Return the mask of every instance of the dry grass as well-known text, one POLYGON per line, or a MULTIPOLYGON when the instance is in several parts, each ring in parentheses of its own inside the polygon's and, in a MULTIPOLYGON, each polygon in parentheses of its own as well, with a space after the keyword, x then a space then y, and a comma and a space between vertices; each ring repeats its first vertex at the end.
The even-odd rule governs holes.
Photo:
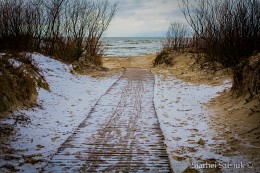
POLYGON ((123 68, 110 68, 105 66, 101 67, 103 66, 94 65, 93 63, 88 63, 87 61, 81 60, 83 61, 77 61, 73 63, 73 68, 71 71, 72 74, 77 74, 90 76, 94 78, 101 78, 112 77, 112 76, 121 74, 124 70, 123 68))
POLYGON ((171 66, 173 65, 173 61, 174 55, 169 52, 165 50, 162 50, 156 57, 154 61, 153 66, 155 67, 159 65, 164 65, 171 66))
POLYGON ((230 79, 232 74, 232 70, 230 69, 224 69, 220 66, 217 68, 212 68, 211 64, 205 63, 198 54, 190 53, 181 53, 179 54, 174 56, 172 60, 172 66, 166 65, 165 64, 159 65, 151 70, 155 73, 164 76, 173 75, 174 77, 184 81, 186 82, 190 82, 196 84, 204 84, 217 86, 215 85, 221 85, 225 80, 230 79))
POLYGON ((48 85, 44 79, 40 74, 37 66, 33 64, 30 55, 26 54, 12 53, 14 54, 8 54, 0 56, 0 114, 11 110, 19 106, 27 106, 35 103, 37 95, 36 87, 38 86, 49 90, 48 85))
POLYGON ((107 71, 108 69, 104 67, 97 65, 96 65, 93 63, 80 58, 79 61, 77 61, 73 62, 73 71, 74 73, 83 74, 89 74, 89 72, 94 71, 107 71))
POLYGON ((234 96, 245 96, 249 98, 248 100, 260 96, 260 80, 259 76, 260 72, 260 53, 257 54, 244 59, 240 64, 233 68, 227 68, 220 63, 208 61, 205 54, 197 53, 188 53, 170 54, 164 51, 162 51, 156 58, 154 61, 154 66, 158 69, 170 71, 177 77, 185 81, 191 81, 195 83, 200 82, 204 78, 210 81, 224 77, 228 77, 233 78, 233 84, 232 89, 234 96))
POLYGON ((237 66, 234 71, 234 79, 233 77, 234 82, 232 87, 232 91, 238 96, 244 95, 248 95, 252 98, 260 94, 260 76, 259 78, 260 70, 260 53, 258 54, 250 57, 246 59, 237 66))

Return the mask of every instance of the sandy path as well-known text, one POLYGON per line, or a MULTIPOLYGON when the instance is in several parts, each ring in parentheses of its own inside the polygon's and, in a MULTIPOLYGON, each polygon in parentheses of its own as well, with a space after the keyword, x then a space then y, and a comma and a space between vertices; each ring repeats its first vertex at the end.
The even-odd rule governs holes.
POLYGON ((43 172, 78 172, 117 171, 128 172, 130 171, 135 172, 139 171, 144 172, 170 172, 170 166, 168 156, 165 147, 162 134, 155 110, 153 101, 154 91, 154 76, 149 70, 138 68, 127 68, 124 73, 99 100, 93 108, 87 118, 82 122, 78 128, 59 149, 52 159, 45 168, 43 172))

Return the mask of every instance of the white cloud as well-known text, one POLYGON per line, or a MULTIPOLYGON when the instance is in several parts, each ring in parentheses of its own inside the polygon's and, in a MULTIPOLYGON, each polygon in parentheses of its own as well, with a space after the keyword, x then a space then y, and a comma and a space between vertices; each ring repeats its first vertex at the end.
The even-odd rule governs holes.
POLYGON ((163 36, 168 28, 169 24, 174 21, 180 21, 184 22, 185 21, 184 17, 179 9, 177 0, 160 0, 162 1, 154 0, 119 0, 119 9, 108 30, 106 36, 116 36, 120 37, 133 36, 163 36))

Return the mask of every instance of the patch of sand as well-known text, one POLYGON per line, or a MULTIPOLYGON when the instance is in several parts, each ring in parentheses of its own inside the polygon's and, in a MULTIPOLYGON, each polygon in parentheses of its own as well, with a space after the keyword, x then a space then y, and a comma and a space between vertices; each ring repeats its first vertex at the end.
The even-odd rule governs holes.
POLYGON ((151 55, 143 56, 127 57, 123 58, 115 57, 110 57, 102 58, 103 62, 103 67, 111 69, 122 68, 131 67, 148 68, 152 67, 152 64, 157 55, 153 54, 151 55))
POLYGON ((163 75, 167 76, 168 75, 172 75, 178 79, 182 80, 186 82, 190 82, 194 84, 205 84, 212 85, 217 86, 215 85, 220 85, 226 80, 230 80, 230 77, 232 73, 230 70, 224 70, 212 71, 205 68, 203 69, 196 63, 196 59, 194 54, 190 54, 186 53, 185 54, 181 54, 176 56, 173 61, 173 66, 164 66, 164 65, 151 69, 154 73, 163 75))
POLYGON ((245 156, 254 163, 254 168, 260 168, 260 103, 260 94, 255 98, 249 101, 244 97, 235 98, 230 91, 224 91, 217 97, 210 101, 207 106, 216 112, 212 116, 212 121, 210 124, 212 128, 218 132, 218 138, 224 138, 231 147, 231 150, 225 150, 225 154, 231 156, 235 154, 240 154, 245 156))

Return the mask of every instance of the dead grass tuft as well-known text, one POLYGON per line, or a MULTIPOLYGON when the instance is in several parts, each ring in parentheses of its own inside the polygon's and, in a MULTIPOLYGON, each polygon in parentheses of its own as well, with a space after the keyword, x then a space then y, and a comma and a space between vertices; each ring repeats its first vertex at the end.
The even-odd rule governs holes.
POLYGON ((259 78, 260 70, 260 53, 256 54, 258 55, 252 56, 250 57, 241 62, 235 69, 234 72, 234 79, 233 77, 234 82, 232 88, 233 93, 237 96, 245 95, 249 95, 249 98, 252 98, 260 94, 260 76, 259 78))
POLYGON ((164 50, 160 52, 156 57, 154 61, 153 66, 155 67, 159 65, 173 66, 171 65, 173 65, 173 61, 174 55, 168 51, 166 50, 164 50))
POLYGON ((40 73, 36 65, 33 64, 31 56, 28 54, 22 53, 15 53, 11 54, 7 54, 0 56, 0 114, 11 110, 18 106, 27 106, 33 104, 36 100, 37 93, 36 86, 41 87, 49 90, 48 84, 46 82, 43 77, 40 73))

